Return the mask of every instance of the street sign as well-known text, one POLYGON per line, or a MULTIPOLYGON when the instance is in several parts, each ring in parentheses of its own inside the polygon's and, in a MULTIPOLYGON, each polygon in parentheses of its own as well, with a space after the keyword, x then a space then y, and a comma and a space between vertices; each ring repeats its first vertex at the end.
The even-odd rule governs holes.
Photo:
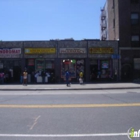
POLYGON ((118 54, 114 54, 110 56, 112 57, 110 58, 115 59, 120 59, 120 55, 118 54))

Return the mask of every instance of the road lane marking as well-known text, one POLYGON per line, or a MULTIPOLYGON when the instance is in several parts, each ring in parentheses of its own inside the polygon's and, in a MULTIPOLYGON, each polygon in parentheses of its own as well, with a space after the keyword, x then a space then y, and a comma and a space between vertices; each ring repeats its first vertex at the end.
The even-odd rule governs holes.
POLYGON ((49 105, 16 105, 10 104, 12 105, 6 104, 2 104, 1 103, 0 108, 98 108, 103 107, 101 108, 106 107, 136 107, 140 106, 140 103, 125 103, 123 104, 61 104, 53 105, 55 104, 49 105))
POLYGON ((53 138, 62 137, 103 137, 107 136, 105 137, 118 136, 128 136, 128 133, 102 133, 100 134, 0 134, 0 137, 46 137, 44 138, 51 137, 55 137, 53 138))

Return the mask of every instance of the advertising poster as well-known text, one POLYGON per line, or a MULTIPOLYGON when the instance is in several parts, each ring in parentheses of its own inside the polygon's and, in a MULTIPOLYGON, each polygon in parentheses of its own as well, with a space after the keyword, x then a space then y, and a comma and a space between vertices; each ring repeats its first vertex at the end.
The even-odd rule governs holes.
POLYGON ((37 59, 35 65, 36 72, 37 71, 44 70, 45 66, 45 62, 44 59, 37 59))

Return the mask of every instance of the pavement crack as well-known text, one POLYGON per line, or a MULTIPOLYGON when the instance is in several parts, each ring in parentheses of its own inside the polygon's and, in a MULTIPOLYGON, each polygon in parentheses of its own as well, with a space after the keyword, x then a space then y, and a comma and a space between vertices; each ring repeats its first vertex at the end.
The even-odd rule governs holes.
POLYGON ((117 99, 106 94, 102 94, 103 96, 113 100, 118 101, 122 103, 127 103, 129 102, 119 99, 117 99))
POLYGON ((39 116, 35 118, 33 123, 30 127, 30 130, 32 130, 37 123, 38 119, 42 116, 39 116))

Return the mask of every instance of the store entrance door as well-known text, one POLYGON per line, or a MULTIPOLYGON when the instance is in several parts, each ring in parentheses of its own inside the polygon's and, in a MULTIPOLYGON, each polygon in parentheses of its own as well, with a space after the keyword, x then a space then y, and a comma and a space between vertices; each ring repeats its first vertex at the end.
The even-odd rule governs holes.
POLYGON ((97 80, 98 70, 98 61, 95 59, 90 59, 90 80, 91 82, 95 82, 97 80))
POLYGON ((90 65, 90 81, 92 81, 92 82, 97 80, 98 69, 98 65, 96 64, 94 65, 90 65))
POLYGON ((13 66, 13 78, 14 76, 13 82, 20 82, 21 68, 20 66, 13 66))

